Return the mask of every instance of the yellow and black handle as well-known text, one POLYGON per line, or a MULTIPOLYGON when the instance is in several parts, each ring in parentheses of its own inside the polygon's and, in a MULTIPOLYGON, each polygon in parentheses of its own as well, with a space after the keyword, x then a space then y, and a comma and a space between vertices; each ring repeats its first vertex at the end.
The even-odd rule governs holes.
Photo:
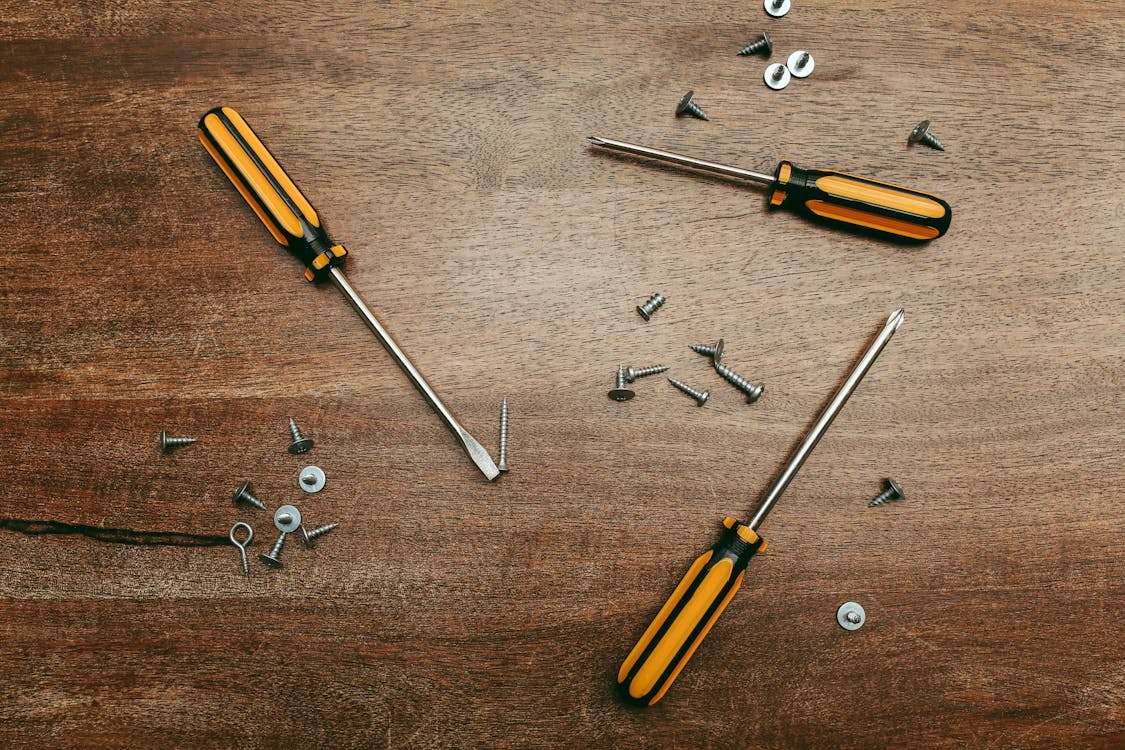
POLYGON ((726 529, 718 542, 695 561, 630 653, 620 668, 617 680, 623 694, 630 702, 643 706, 653 705, 661 699, 741 585, 747 563, 754 554, 766 548, 766 543, 756 532, 732 517, 727 517, 723 523, 726 529))
POLYGON ((199 123, 199 137, 203 146, 278 242, 284 246, 306 265, 305 277, 311 282, 322 280, 332 267, 342 266, 348 250, 331 242, 314 209, 246 122, 236 111, 228 107, 217 107, 204 114, 199 123))
POLYGON ((926 241, 942 236, 951 224, 951 208, 944 200, 929 194, 834 171, 803 169, 783 160, 778 166, 770 198, 770 206, 791 208, 821 220, 846 224, 907 240, 926 241))

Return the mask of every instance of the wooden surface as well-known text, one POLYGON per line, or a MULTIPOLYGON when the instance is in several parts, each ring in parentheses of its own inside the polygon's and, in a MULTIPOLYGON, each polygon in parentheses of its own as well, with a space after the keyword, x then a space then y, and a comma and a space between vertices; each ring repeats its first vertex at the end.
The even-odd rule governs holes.
POLYGON ((796 3, 787 18, 770 21, 754 2, 557 4, 270 3, 2 2, 0 6, 0 213, 5 227, 0 322, 1 517, 216 536, 247 519, 263 552, 275 537, 268 515, 231 507, 233 487, 249 478, 271 507, 294 501, 313 523, 342 523, 313 553, 288 544, 285 569, 240 576, 233 547, 131 545, 0 529, 0 746, 119 747, 728 748, 757 746, 1120 747, 1125 744, 1123 364, 1125 359, 1125 151, 1120 132, 1124 23, 1119 3, 796 3), (512 473, 489 485, 334 289, 310 287, 206 157, 194 133, 199 115, 220 102, 243 112, 352 252, 348 276, 471 430, 494 451, 501 397, 512 403, 512 473), (746 585, 662 704, 645 711, 626 708, 614 694, 615 669, 692 559, 715 541, 722 516, 747 514, 888 311, 901 305, 906 322, 763 528, 771 548, 752 562, 746 585), (760 191, 589 153, 582 137, 597 133, 768 171, 781 156, 935 191, 955 207, 950 234, 928 246, 906 247, 830 230, 764 207, 760 191), (761 85, 762 60, 732 54, 765 28, 775 37, 775 60, 799 47, 814 52, 816 73, 777 94, 761 85), (702 410, 655 377, 626 405, 605 398, 617 363, 672 365, 672 374, 713 393, 702 410), (762 401, 749 407, 686 346, 722 336, 731 366, 768 385, 762 401), (948 152, 906 147, 910 127, 928 117, 948 152), (835 608, 848 599, 864 604, 868 624, 851 634, 835 625, 835 608), (306 458, 285 453, 288 414, 318 443, 306 458), (674 120, 670 111, 689 87, 713 122, 674 120), (328 488, 308 497, 295 484, 306 460, 326 469, 328 488), (907 501, 867 509, 884 475, 903 482, 907 501), (170 456, 155 450, 161 428, 201 441, 170 456), (670 301, 647 325, 632 309, 655 289, 670 301))

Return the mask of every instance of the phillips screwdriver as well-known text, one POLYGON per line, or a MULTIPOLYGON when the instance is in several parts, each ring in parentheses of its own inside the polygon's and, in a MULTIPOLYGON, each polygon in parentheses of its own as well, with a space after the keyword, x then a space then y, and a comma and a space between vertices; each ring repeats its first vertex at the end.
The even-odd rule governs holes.
POLYGON ((586 139, 590 145, 607 150, 645 157, 731 178, 769 186, 769 207, 786 207, 819 220, 912 241, 927 241, 942 236, 948 229, 951 219, 951 209, 943 199, 928 194, 835 171, 802 169, 785 160, 779 163, 773 176, 624 142, 592 136, 586 139))
POLYGON ((749 558, 766 548, 766 542, 757 533, 758 528, 904 319, 904 311, 900 308, 888 317, 882 330, 867 349, 793 454, 790 460, 747 524, 728 516, 723 522, 726 530, 712 548, 696 559, 621 666, 617 680, 623 694, 629 701, 639 705, 653 705, 662 698, 741 585, 749 558))
POLYGON ((199 137, 203 146, 277 241, 305 264, 305 278, 311 282, 328 280, 339 290, 455 435, 472 461, 490 481, 499 475, 499 470, 483 446, 468 433, 350 285, 341 270, 348 251, 331 241, 315 210, 246 122, 236 111, 228 107, 216 107, 203 115, 198 126, 199 137))

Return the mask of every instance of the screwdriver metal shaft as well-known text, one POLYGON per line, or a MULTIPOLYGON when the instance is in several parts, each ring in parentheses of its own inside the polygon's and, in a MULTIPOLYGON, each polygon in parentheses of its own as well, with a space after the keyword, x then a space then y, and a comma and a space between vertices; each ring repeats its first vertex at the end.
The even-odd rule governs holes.
POLYGON ((762 501, 754 515, 747 524, 755 532, 788 486, 819 441, 895 332, 904 320, 904 310, 900 308, 889 316, 881 332, 873 341, 796 450, 784 470, 762 501))
POLYGON ((627 142, 617 141, 590 135, 587 140, 590 145, 605 149, 654 159, 701 171, 717 174, 727 177, 746 180, 760 184, 771 185, 776 181, 773 176, 726 165, 701 160, 671 152, 654 149, 627 142))
POLYGON ((339 268, 332 267, 327 277, 331 282, 344 296, 380 341, 384 347, 455 435, 468 455, 489 481, 494 479, 501 473, 485 448, 463 427, 427 381, 389 334, 351 286, 339 268))

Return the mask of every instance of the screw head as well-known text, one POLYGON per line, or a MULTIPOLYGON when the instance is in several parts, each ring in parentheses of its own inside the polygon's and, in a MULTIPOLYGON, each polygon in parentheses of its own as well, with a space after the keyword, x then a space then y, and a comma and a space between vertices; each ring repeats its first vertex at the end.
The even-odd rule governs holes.
MULTIPOLYGON (((675 110, 676 117, 682 116, 687 110, 691 103, 694 94, 694 90, 689 90, 680 100, 675 110)), ((648 316, 644 313, 641 314, 647 320, 648 316)))
POLYGON ((747 400, 748 403, 755 403, 761 396, 764 392, 764 384, 760 383, 754 385, 750 390, 746 392, 747 400))
POLYGON ((839 625, 843 628, 850 631, 857 630, 862 627, 866 620, 865 612, 862 606, 854 602, 847 602, 840 606, 837 612, 837 620, 839 625))
POLYGON ((761 37, 761 41, 763 45, 763 49, 767 57, 771 55, 773 47, 772 41, 767 31, 763 31, 761 37))
POLYGON ((919 143, 927 134, 929 129, 930 124, 930 120, 924 120, 914 127, 908 139, 911 144, 919 143))
POLYGON ((616 388, 609 391, 608 394, 609 398, 621 402, 633 399, 636 393, 632 390, 623 388, 621 389, 616 388))
POLYGON ((713 366, 722 364, 722 359, 723 357, 725 344, 723 339, 719 339, 714 348, 715 350, 712 359, 713 366))
POLYGON ((289 505, 285 505, 280 507, 275 511, 274 518, 275 527, 280 531, 288 534, 297 530, 301 525, 301 513, 295 506, 289 505))
POLYGON ((893 499, 901 499, 905 497, 905 493, 901 485, 892 479, 888 478, 885 481, 885 490, 889 490, 893 492, 893 499))
POLYGON ((295 455, 306 453, 313 447, 314 441, 309 438, 301 438, 303 439, 291 443, 288 448, 288 452, 295 455))
POLYGON ((709 398, 709 391, 703 391, 696 400, 697 400, 697 406, 701 407, 706 403, 709 398))
POLYGON ((259 553, 258 558, 259 560, 268 566, 279 569, 284 567, 283 563, 278 558, 272 557, 264 553, 259 553))

